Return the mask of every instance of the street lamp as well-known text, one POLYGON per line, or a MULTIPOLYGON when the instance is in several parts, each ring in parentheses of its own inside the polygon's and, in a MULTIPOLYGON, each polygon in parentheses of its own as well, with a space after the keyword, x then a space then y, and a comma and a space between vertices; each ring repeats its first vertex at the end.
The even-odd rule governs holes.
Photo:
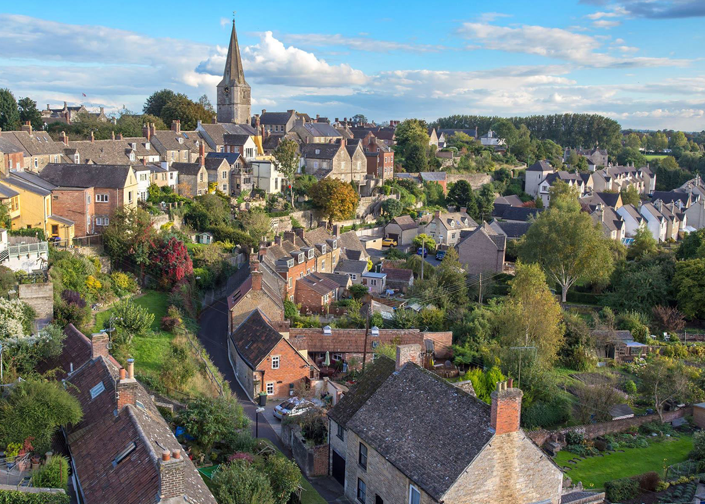
POLYGON ((264 412, 265 410, 265 408, 264 407, 260 407, 256 409, 256 436, 254 437, 258 438, 258 422, 259 414, 264 412))

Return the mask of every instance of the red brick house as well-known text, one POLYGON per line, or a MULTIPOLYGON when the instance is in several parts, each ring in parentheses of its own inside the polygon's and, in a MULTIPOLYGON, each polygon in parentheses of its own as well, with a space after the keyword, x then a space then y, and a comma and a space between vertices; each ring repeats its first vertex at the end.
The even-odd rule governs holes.
POLYGON ((302 311, 314 313, 326 313, 332 303, 338 299, 338 291, 340 284, 324 276, 313 273, 299 280, 297 284, 295 296, 295 303, 301 305, 302 311))
POLYGON ((5 177, 9 172, 22 170, 24 165, 24 155, 23 150, 8 140, 2 138, 2 132, 0 129, 0 169, 5 177))
POLYGON ((373 133, 369 132, 362 140, 362 144, 367 160, 367 173, 383 180, 392 180, 394 172, 394 151, 385 143, 377 139, 373 133))
POLYGON ((255 308, 228 337, 228 356, 238 381, 250 398, 253 398, 261 392, 265 392, 269 396, 279 398, 290 396, 297 385, 318 376, 318 368, 309 362, 306 352, 297 350, 290 342, 288 324, 277 324, 277 329, 261 310, 255 308))
POLYGON ((274 243, 270 246, 260 251, 260 260, 266 263, 280 275, 286 281, 285 292, 285 297, 294 302, 297 281, 307 275, 315 271, 317 264, 315 248, 310 246, 298 235, 293 232, 284 232, 284 240, 277 236, 274 243))

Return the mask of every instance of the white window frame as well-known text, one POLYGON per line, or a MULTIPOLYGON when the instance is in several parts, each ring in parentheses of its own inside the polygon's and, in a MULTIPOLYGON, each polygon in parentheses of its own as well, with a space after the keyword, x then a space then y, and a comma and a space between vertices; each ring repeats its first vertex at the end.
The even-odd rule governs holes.
POLYGON ((267 382, 265 386, 265 390, 267 395, 274 395, 275 391, 275 382, 267 382))
POLYGON ((421 499, 421 495, 419 489, 414 486, 415 485, 410 484, 409 489, 408 502, 409 504, 413 504, 414 502, 412 499, 414 492, 418 495, 418 500, 419 504, 420 504, 421 499))
POLYGON ((280 356, 278 355, 274 355, 276 356, 272 356, 271 361, 271 368, 274 370, 276 370, 280 368, 280 356))
POLYGON ((104 194, 100 193, 102 194, 97 194, 95 195, 97 204, 98 203, 108 203, 109 201, 109 196, 108 194, 104 194))

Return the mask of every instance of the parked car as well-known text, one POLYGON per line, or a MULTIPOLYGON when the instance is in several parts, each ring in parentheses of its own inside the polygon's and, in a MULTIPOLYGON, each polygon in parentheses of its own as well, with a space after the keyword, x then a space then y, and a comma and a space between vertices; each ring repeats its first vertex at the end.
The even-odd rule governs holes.
POLYGON ((446 254, 446 252, 445 250, 441 250, 436 252, 435 258, 436 260, 441 261, 443 260, 446 254))
POLYGON ((426 248, 418 247, 417 251, 417 255, 423 256, 424 258, 428 256, 428 249, 426 248))
POLYGON ((397 242, 397 241, 391 238, 384 238, 382 242, 382 246, 385 247, 396 247, 398 243, 397 242))
POLYGON ((274 416, 282 421, 284 417, 291 416, 297 416, 320 407, 317 403, 324 404, 318 400, 315 402, 304 399, 301 399, 294 397, 276 406, 274 410, 274 416))

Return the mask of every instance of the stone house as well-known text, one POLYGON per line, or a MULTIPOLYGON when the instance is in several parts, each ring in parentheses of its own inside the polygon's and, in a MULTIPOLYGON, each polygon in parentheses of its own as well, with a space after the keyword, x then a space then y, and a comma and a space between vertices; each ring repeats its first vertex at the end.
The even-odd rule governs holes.
POLYGON ((116 136, 113 132, 113 139, 95 140, 91 134, 91 140, 71 141, 65 133, 61 131, 60 141, 64 146, 64 153, 67 159, 76 164, 140 165, 150 163, 159 163, 161 158, 160 154, 153 146, 149 138, 149 134, 145 137, 129 137, 123 138, 120 133, 116 136))
MULTIPOLYGON (((345 143, 347 152, 350 157, 350 168, 351 166, 350 176, 352 181, 359 185, 363 184, 367 174, 367 159, 365 153, 359 140, 343 140, 345 143)), ((347 180, 347 173, 341 172, 339 177, 334 170, 331 176, 345 180, 347 180)))
POLYGON ((80 237, 78 222, 74 212, 80 212, 82 207, 89 209, 86 213, 86 222, 89 234, 98 233, 107 227, 115 210, 120 207, 137 207, 138 183, 133 168, 127 165, 48 164, 38 176, 43 180, 57 186, 57 190, 52 190, 53 213, 76 223, 76 234, 80 237), (91 201, 78 199, 87 196, 85 189, 91 189, 91 201), (58 191, 58 189, 70 189, 67 191, 58 191))
POLYGON ((314 175, 320 180, 328 176, 332 173, 336 173, 336 177, 349 182, 352 178, 349 176, 351 167, 349 153, 342 143, 317 143, 313 144, 305 144, 301 146, 301 154, 302 170, 307 174, 314 175), (344 176, 348 173, 348 177, 344 176))
MULTIPOLYGON (((259 122, 266 133, 273 134, 279 134, 283 135, 293 130, 297 120, 298 116, 295 110, 288 110, 285 112, 268 112, 264 108, 259 118, 259 122)), ((255 120, 258 118, 255 115, 255 120)))
POLYGON ((367 271, 368 265, 367 261, 353 260, 344 259, 339 261, 335 269, 336 274, 349 276, 353 284, 359 284, 363 283, 363 276, 367 271))
POLYGON ((135 378, 133 359, 129 360, 126 370, 109 354, 108 334, 94 334, 90 340, 71 324, 66 327, 61 355, 39 364, 39 371, 60 369, 58 377, 67 382, 67 391, 78 399, 84 416, 78 424, 64 427, 63 432, 70 454, 71 474, 80 502, 87 504, 101 504, 114 501, 117 497, 126 504, 188 502, 199 504, 218 504, 158 410, 151 396, 135 378))
POLYGON ((285 189, 286 180, 283 174, 278 170, 275 162, 267 160, 257 160, 249 163, 251 172, 251 182, 253 188, 263 190, 267 194, 274 194, 279 193, 285 189))
MULTIPOLYGON (((68 106, 67 102, 63 102, 63 107, 56 108, 52 108, 50 104, 47 104, 46 109, 41 110, 41 115, 43 123, 46 125, 58 122, 69 124, 78 119, 79 114, 88 114, 88 110, 84 105, 74 106, 68 106)), ((103 108, 101 108, 101 112, 106 121, 107 121, 103 108)))
POLYGON ((338 263, 340 256, 340 250, 338 246, 338 239, 327 231, 326 227, 322 226, 312 230, 307 231, 297 228, 292 230, 299 235, 309 247, 314 247, 314 255, 316 259, 315 271, 319 273, 333 273, 338 263))
POLYGON ((540 187, 546 176, 554 172, 553 166, 546 160, 539 160, 525 170, 525 192, 535 199, 539 196, 540 187))
POLYGON ((9 140, 2 138, 2 132, 0 129, 0 171, 3 176, 7 176, 9 172, 23 170, 24 168, 24 158, 23 149, 10 142, 9 140))
POLYGON ((208 159, 223 159, 230 165, 230 188, 231 194, 238 195, 242 192, 251 192, 253 188, 252 175, 252 169, 245 161, 243 157, 238 153, 228 153, 212 152, 206 155, 206 161, 208 164, 208 159))
POLYGON ((304 312, 321 313, 327 313, 333 301, 338 301, 339 283, 332 280, 325 276, 320 275, 316 273, 312 273, 300 279, 296 282, 295 303, 300 306, 304 312))
POLYGON ((478 275, 485 273, 501 273, 503 270, 506 247, 506 236, 496 232, 488 223, 483 223, 483 225, 474 230, 469 232, 466 236, 461 239, 457 246, 459 261, 470 274, 478 275))
POLYGON ((2 132, 2 137, 12 144, 16 147, 22 150, 23 158, 23 163, 22 167, 15 167, 16 170, 23 169, 37 172, 42 170, 48 163, 64 163, 63 144, 54 141, 47 131, 35 131, 29 122, 22 126, 22 131, 14 131, 2 132))
POLYGON ((253 161, 259 153, 259 150, 252 135, 248 134, 224 134, 224 152, 229 153, 238 153, 247 161, 253 161))
POLYGON ((413 286, 414 282, 413 270, 401 268, 388 267, 383 263, 381 271, 382 273, 386 274, 386 288, 400 291, 405 293, 413 286))
POLYGON ((160 187, 169 187, 176 193, 178 193, 180 181, 178 171, 165 162, 161 162, 160 165, 150 164, 146 166, 150 171, 150 183, 160 187))
POLYGON ((371 132, 361 140, 367 161, 367 174, 379 179, 386 180, 392 180, 394 173, 394 151, 383 142, 378 140, 371 132))
POLYGON ((590 214, 595 224, 600 224, 604 234, 608 238, 617 241, 621 243, 626 237, 626 232, 627 226, 619 213, 612 207, 599 204, 590 214))
MULTIPOLYGON (((535 503, 560 504, 562 496, 563 473, 520 429, 521 391, 501 382, 492 394, 492 406, 487 405, 471 394, 420 367, 420 347, 416 345, 397 346, 396 370, 379 384, 367 385, 375 391, 364 390, 365 399, 352 415, 346 414, 343 431, 344 445, 336 441, 334 446, 345 450, 344 461, 338 460, 337 471, 344 464, 344 482, 345 496, 354 503, 447 503, 462 504, 535 503)), ((329 414, 338 419, 335 405, 329 414)), ((337 435, 337 426, 330 436, 337 435)))
POLYGON ((252 310, 259 308, 271 322, 284 322, 284 311, 283 298, 284 280, 264 262, 260 263, 257 259, 251 259, 250 264, 250 275, 238 288, 227 297, 228 307, 228 335, 232 332, 252 310))
POLYGON ((408 215, 395 217, 387 224, 384 231, 385 237, 390 238, 396 241, 398 246, 407 246, 412 244, 413 240, 419 233, 419 225, 408 215))
POLYGON ((476 229, 478 225, 467 213, 465 208, 461 208, 459 212, 453 212, 441 213, 441 211, 436 211, 432 219, 424 226, 422 232, 432 237, 438 245, 455 246, 461 240, 461 231, 470 231, 476 229))
POLYGON ((293 395, 295 387, 312 378, 317 377, 318 369, 308 361, 306 352, 301 352, 295 349, 290 342, 288 324, 278 324, 278 330, 258 307, 248 315, 233 331, 228 338, 228 355, 237 379, 251 400, 262 391, 273 398, 282 398, 293 395))
MULTIPOLYGON (((222 123, 217 123, 209 124, 198 121, 196 130, 214 153, 227 153, 225 135, 243 135, 251 138, 253 142, 251 146, 248 142, 247 147, 251 147, 255 144, 252 137, 257 137, 260 133, 257 129, 248 124, 222 123)), ((253 158, 258 152, 256 149, 252 154, 253 158)), ((241 152, 244 158, 247 152, 241 152)))
POLYGON ((655 205, 651 203, 645 203, 640 206, 639 212, 644 219, 646 224, 645 225, 655 239, 659 242, 665 241, 671 238, 675 239, 673 236, 668 234, 669 226, 672 230, 674 226, 669 222, 669 218, 655 205))
POLYGON ((550 206, 550 188, 556 183, 561 181, 577 189, 579 198, 591 191, 593 182, 592 174, 572 173, 565 171, 558 171, 550 173, 541 181, 538 196, 540 196, 545 207, 550 206))
POLYGON ((624 224, 624 233, 625 237, 632 238, 636 235, 637 231, 645 227, 645 220, 640 213, 638 208, 631 204, 621 206, 618 210, 616 210, 620 217, 621 217, 624 224))
POLYGON ((341 133, 328 123, 322 122, 308 122, 306 123, 299 119, 292 130, 299 135, 303 143, 332 143, 340 140, 342 137, 341 133))
POLYGON ((259 255, 260 261, 265 262, 274 271, 281 276, 285 283, 284 297, 294 302, 297 281, 315 271, 316 263, 315 248, 310 246, 298 235, 293 232, 285 232, 284 237, 276 236, 274 243, 264 249, 260 249, 259 255))
POLYGON ((178 171, 179 179, 178 193, 182 196, 191 197, 203 195, 208 193, 209 179, 209 175, 205 165, 198 162, 175 162, 170 165, 170 169, 178 171))
POLYGON ((420 172, 419 175, 423 184, 433 182, 439 184, 443 189, 444 194, 448 193, 447 192, 447 172, 420 172))
MULTIPOLYGON (((230 195, 231 193, 230 189, 231 171, 230 165, 226 159, 210 157, 211 158, 206 157, 203 161, 205 167, 208 175, 208 184, 215 183, 217 188, 226 195, 230 195)), ((203 159, 199 157, 199 161, 203 159)))
POLYGON ((196 162, 200 154, 202 144, 206 153, 212 150, 201 137, 198 131, 181 131, 180 120, 173 120, 170 130, 156 130, 154 124, 149 125, 143 132, 144 136, 150 140, 151 144, 157 151, 161 157, 161 160, 166 162, 170 165, 174 163, 192 163, 196 162))

